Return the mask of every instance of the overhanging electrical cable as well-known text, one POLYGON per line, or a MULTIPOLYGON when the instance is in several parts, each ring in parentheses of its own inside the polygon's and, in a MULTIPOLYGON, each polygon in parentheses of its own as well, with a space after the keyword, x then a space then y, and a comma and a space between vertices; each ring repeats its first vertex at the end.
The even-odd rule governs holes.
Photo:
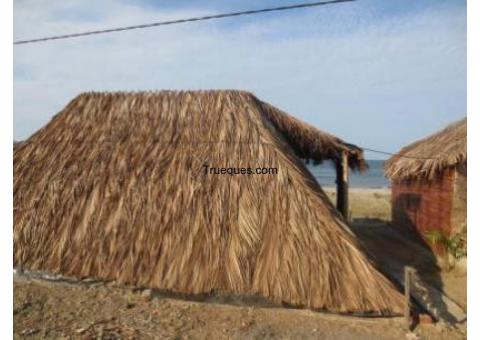
POLYGON ((53 40, 67 39, 100 34, 118 32, 130 30, 147 28, 192 22, 209 20, 240 16, 247 15, 251 15, 270 12, 304 8, 336 4, 357 1, 355 0, 329 0, 331 1, 326 1, 306 3, 284 6, 266 8, 255 10, 250 10, 226 13, 181 19, 143 24, 96 30, 81 32, 77 33, 57 35, 39 38, 24 40, 18 40, 13 42, 14 45, 28 44, 53 40))
POLYGON ((373 149, 368 148, 360 146, 358 147, 362 149, 362 150, 380 154, 392 156, 396 156, 400 158, 404 158, 422 160, 435 160, 439 158, 427 157, 422 157, 410 156, 400 155, 397 153, 395 153, 384 151, 373 149))

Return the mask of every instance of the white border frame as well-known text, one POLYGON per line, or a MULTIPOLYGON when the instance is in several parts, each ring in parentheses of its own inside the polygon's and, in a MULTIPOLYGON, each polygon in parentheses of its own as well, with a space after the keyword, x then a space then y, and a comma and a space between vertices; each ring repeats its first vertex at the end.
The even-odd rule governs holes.
POLYGON ((480 275, 476 267, 480 260, 480 251, 479 247, 480 239, 480 231, 479 227, 480 217, 480 208, 479 195, 480 181, 477 174, 480 174, 480 158, 475 148, 480 145, 478 130, 480 126, 479 108, 480 86, 480 69, 479 65, 480 59, 479 47, 480 31, 480 1, 476 0, 469 0, 467 14, 467 103, 468 121, 467 125, 468 133, 468 172, 472 175, 467 179, 468 195, 467 205, 468 213, 468 225, 470 226, 468 230, 468 259, 471 269, 468 275, 467 286, 468 314, 475 319, 470 319, 470 324, 467 330, 468 336, 472 339, 476 339, 480 334, 480 325, 477 321, 479 317, 478 312, 480 300, 480 294, 476 291, 476 287, 480 287, 480 275))
POLYGON ((0 197, 0 212, 1 230, 0 245, 1 253, 0 257, 1 269, 0 273, 2 285, 1 294, 1 321, 0 332, 5 339, 13 336, 13 281, 12 277, 13 257, 13 163, 12 159, 13 149, 13 40, 13 1, 0 1, 0 45, 1 50, 0 67, 1 83, 0 94, 0 103, 1 107, 0 112, 0 167, 1 171, 0 182, 0 187, 2 190, 0 197))

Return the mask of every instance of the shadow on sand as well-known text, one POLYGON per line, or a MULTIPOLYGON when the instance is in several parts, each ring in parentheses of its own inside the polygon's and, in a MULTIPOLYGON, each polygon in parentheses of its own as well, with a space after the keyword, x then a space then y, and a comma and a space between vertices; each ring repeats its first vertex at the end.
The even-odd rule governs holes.
POLYGON ((362 218, 352 220, 351 229, 366 249, 374 261, 385 274, 399 283, 403 286, 404 280, 404 269, 406 265, 414 268, 416 272, 415 279, 419 284, 427 288, 432 287, 436 289, 428 289, 421 294, 423 298, 423 305, 428 305, 428 311, 436 318, 447 322, 454 323, 463 320, 457 320, 449 311, 439 292, 443 292, 443 284, 441 276, 441 268, 435 255, 418 233, 410 226, 402 227, 401 231, 397 228, 393 227, 387 222, 380 219, 362 218))

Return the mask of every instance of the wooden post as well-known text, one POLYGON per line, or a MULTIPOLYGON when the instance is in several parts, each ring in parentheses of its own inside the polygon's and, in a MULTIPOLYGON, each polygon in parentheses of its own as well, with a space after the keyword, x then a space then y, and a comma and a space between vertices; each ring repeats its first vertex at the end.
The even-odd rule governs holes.
POLYGON ((337 195, 337 208, 342 215, 346 221, 348 221, 349 215, 348 189, 348 155, 346 152, 342 152, 340 159, 336 162, 336 173, 337 195))
POLYGON ((404 272, 404 290, 405 288, 404 295, 405 299, 404 314, 406 328, 409 332, 411 327, 411 323, 410 316, 411 316, 410 291, 411 278, 413 273, 413 271, 412 267, 406 266, 405 265, 404 272))

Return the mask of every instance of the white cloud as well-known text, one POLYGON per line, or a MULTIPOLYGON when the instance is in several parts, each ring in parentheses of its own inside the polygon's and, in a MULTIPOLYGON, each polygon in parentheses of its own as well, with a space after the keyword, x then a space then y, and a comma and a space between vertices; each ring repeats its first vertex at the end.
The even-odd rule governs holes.
MULTIPOLYGON (((262 17, 245 21, 209 22, 171 26, 15 47, 14 75, 14 136, 18 139, 25 138, 43 125, 72 98, 80 92, 94 90, 193 89, 202 88, 239 88, 253 91, 261 98, 319 127, 338 134, 352 142, 384 149, 395 150, 403 144, 432 131, 449 122, 465 115, 465 44, 465 14, 463 9, 425 10, 418 14, 371 21, 358 20, 362 13, 344 10, 345 30, 335 34, 342 16, 335 14, 331 19, 325 10, 303 12, 291 16, 285 15, 262 17)), ((92 13, 83 13, 77 9, 85 8, 84 1, 59 2, 53 9, 48 1, 15 1, 15 39, 177 18, 206 14, 206 11, 163 11, 106 1, 92 13), (70 13, 67 20, 63 13, 70 13)))

